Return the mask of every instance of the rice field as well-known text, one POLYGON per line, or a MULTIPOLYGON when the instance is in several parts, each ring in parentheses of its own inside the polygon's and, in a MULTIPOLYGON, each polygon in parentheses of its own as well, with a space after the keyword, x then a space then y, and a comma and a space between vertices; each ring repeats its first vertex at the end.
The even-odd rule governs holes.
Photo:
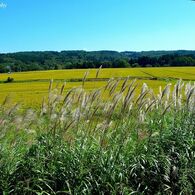
POLYGON ((56 70, 46 71, 39 71, 25 72, 6 74, 0 74, 0 103, 4 100, 6 96, 9 96, 13 102, 19 102, 26 107, 39 107, 42 101, 43 97, 47 95, 48 91, 49 82, 52 78, 54 81, 54 85, 59 86, 66 81, 65 92, 74 87, 78 87, 82 85, 82 80, 86 72, 88 72, 85 83, 84 88, 87 90, 91 90, 95 89, 100 88, 111 78, 120 79, 119 83, 118 88, 120 88, 124 79, 129 76, 131 80, 135 78, 138 80, 138 84, 137 93, 138 93, 143 83, 146 83, 156 94, 158 91, 160 86, 164 87, 168 83, 175 83, 177 79, 180 79, 188 81, 195 81, 195 67, 168 67, 164 68, 129 68, 101 69, 96 79, 97 69, 85 70, 87 69, 56 70), (10 83, 3 83, 9 77, 14 78, 14 82, 10 83))

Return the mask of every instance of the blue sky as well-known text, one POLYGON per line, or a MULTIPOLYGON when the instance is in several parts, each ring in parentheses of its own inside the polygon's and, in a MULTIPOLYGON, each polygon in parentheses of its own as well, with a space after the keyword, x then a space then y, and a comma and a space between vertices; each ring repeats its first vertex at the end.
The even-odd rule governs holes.
POLYGON ((188 0, 0 0, 0 6, 3 2, 6 6, 0 8, 0 53, 4 52, 53 50, 57 51, 64 50, 114 50, 121 51, 164 50, 187 49, 195 49, 195 2, 188 0))

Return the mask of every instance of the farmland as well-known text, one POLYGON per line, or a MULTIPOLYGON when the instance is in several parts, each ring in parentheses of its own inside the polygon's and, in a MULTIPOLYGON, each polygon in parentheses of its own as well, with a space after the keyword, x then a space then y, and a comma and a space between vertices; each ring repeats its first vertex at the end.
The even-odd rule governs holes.
MULTIPOLYGON (((185 73, 180 70, 175 70, 172 79, 170 70, 169 78, 163 77, 163 69, 151 69, 151 78, 139 75, 139 69, 135 70, 134 75, 138 74, 138 80, 127 77, 126 69, 119 69, 123 74, 123 79, 119 80, 117 69, 113 70, 99 70, 101 79, 95 79, 97 70, 92 70, 93 75, 87 75, 84 70, 77 72, 77 77, 70 81, 73 70, 66 76, 67 84, 63 82, 63 73, 59 71, 62 77, 55 77, 55 71, 48 72, 18 73, 18 82, 8 83, 1 83, 1 94, 8 94, 11 90, 15 97, 15 101, 23 101, 29 109, 20 109, 18 104, 10 104, 8 97, 0 106, 0 194, 126 194, 158 194, 162 192, 166 194, 194 194, 195 166, 194 142, 195 134, 195 86, 194 82, 175 80, 175 71, 181 72, 183 80, 190 71, 193 75, 194 68, 185 73), (109 74, 117 78, 106 81, 109 74), (154 79, 155 74, 160 73, 156 70, 161 70, 160 77, 154 79), (60 79, 48 82, 51 76, 60 79), (36 73, 42 78, 35 81, 36 73), (86 74, 82 82, 81 75, 86 74), (159 91, 159 86, 163 87, 159 91), (171 81, 172 85, 167 84, 171 81), (44 95, 48 97, 43 99, 44 95), (34 109, 37 105, 38 109, 34 109)), ((149 69, 140 69, 145 72, 149 69)), ((11 74, 16 78, 16 74, 11 74)))
POLYGON ((50 79, 54 79, 54 85, 59 86, 66 81, 65 91, 67 91, 73 87, 78 87, 82 85, 82 79, 85 73, 89 71, 84 88, 87 90, 91 90, 95 89, 100 88, 105 85, 108 79, 113 78, 121 80, 118 87, 119 87, 124 79, 129 76, 131 80, 135 78, 138 80, 138 86, 137 93, 139 93, 140 87, 144 82, 150 87, 157 93, 160 86, 164 87, 168 83, 175 83, 177 79, 182 79, 186 81, 195 80, 195 67, 175 68, 169 67, 171 68, 128 68, 106 69, 101 69, 97 79, 96 76, 97 69, 79 69, 61 70, 39 71, 29 72, 25 72, 6 74, 0 74, 0 101, 3 101, 8 94, 13 102, 19 102, 26 107, 36 107, 40 106, 43 96, 46 96, 48 92, 48 87, 50 79), (10 83, 3 83, 9 77, 14 78, 14 82, 10 83))
POLYGON ((195 68, 190 67, 186 68, 146 68, 90 69, 23 72, 0 75, 0 185, 0 194, 104 194, 155 194, 163 191, 168 194, 193 194, 195 177, 194 173, 195 165, 194 147, 195 123, 195 68), (8 77, 13 78, 12 82, 5 82, 8 77))

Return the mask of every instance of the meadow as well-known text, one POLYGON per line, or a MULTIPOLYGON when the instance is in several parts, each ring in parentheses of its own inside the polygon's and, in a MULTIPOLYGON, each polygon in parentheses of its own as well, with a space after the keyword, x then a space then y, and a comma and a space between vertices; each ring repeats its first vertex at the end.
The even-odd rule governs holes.
MULTIPOLYGON (((72 194, 189 194, 195 194, 195 84, 194 79, 186 77, 193 74, 194 68, 185 69, 173 68, 161 68, 157 69, 107 69, 91 70, 88 75, 85 70, 74 70, 70 70, 65 79, 61 71, 35 72, 11 74, 16 80, 12 83, 1 83, 1 93, 5 95, 12 91, 16 96, 14 101, 23 100, 19 103, 10 103, 11 96, 6 96, 0 105, 0 194, 35 194, 39 195, 72 194), (178 80, 175 72, 183 76, 182 80, 178 80), (163 76, 163 72, 167 73, 170 69, 169 77, 163 76), (55 73, 63 76, 54 77, 55 73), (35 81, 37 74, 41 77, 35 81), (22 106, 27 99, 26 107, 22 106), (134 72, 134 76, 130 75, 130 71, 134 72), (49 80, 52 74, 54 80, 49 80), (113 80, 108 76, 112 74, 113 80), (75 76, 73 80, 71 74, 75 76)), ((4 75, 3 81, 8 75, 4 75)))
POLYGON ((14 102, 20 102, 26 107, 39 107, 42 101, 43 97, 47 95, 48 89, 48 84, 51 79, 53 79, 56 86, 66 82, 65 90, 67 91, 73 87, 77 87, 82 85, 82 80, 86 72, 88 72, 85 85, 85 89, 90 90, 101 88, 111 78, 120 79, 119 86, 123 80, 129 76, 130 80, 136 78, 139 85, 138 90, 144 82, 156 92, 159 90, 159 86, 164 87, 167 83, 171 83, 175 84, 176 80, 181 79, 186 81, 195 80, 195 67, 176 68, 170 67, 168 68, 126 68, 106 69, 102 69, 99 74, 97 79, 96 77, 97 69, 81 69, 59 70, 43 71, 25 72, 6 74, 0 74, 0 101, 1 103, 8 94, 14 102), (15 78, 13 83, 2 83, 9 77, 15 78))

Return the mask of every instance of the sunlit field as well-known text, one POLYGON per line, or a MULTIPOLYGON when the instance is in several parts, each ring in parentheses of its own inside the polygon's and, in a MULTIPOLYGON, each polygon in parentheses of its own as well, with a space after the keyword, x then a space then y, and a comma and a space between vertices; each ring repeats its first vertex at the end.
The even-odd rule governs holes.
POLYGON ((172 67, 168 68, 146 68, 141 70, 144 72, 144 73, 154 77, 161 78, 172 79, 176 79, 191 80, 195 80, 195 69, 194 67, 190 67, 186 68, 187 67, 183 67, 175 68, 172 67))
MULTIPOLYGON (((121 78, 129 76, 131 77, 135 77, 144 78, 142 77, 150 78, 154 77, 161 78, 177 78, 186 79, 191 80, 189 79, 195 80, 195 68, 193 67, 177 67, 175 68, 171 67, 167 67, 165 68, 118 68, 102 69, 100 75, 99 73, 99 78, 101 78, 121 77, 121 78)), ((1 74, 0 77, 0 81, 2 81, 6 80, 8 76, 9 76, 13 77, 15 81, 28 81, 47 80, 53 78, 53 79, 64 80, 82 79, 86 71, 90 71, 89 72, 88 78, 90 79, 95 78, 97 69, 71 69, 69 70, 60 70, 40 71, 22 72, 18 73, 6 74, 1 74)))
MULTIPOLYGON (((35 71, 29 72, 15 73, 11 74, 13 78, 15 78, 16 81, 20 81, 39 80, 45 80, 53 78, 54 79, 63 80, 82 79, 86 71, 90 71, 89 72, 88 78, 95 78, 97 69, 71 69, 69 70, 60 70, 40 71, 35 71)), ((120 77, 125 77, 129 76, 136 77, 148 77, 148 75, 142 72, 142 69, 121 68, 111 69, 113 68, 109 69, 103 69, 99 75, 99 78, 103 78, 120 77)), ((6 79, 7 79, 8 74, 1 74, 0 82, 6 79)))
POLYGON ((135 93, 139 93, 140 87, 145 82, 156 94, 159 90, 159 86, 164 87, 168 83, 175 83, 177 79, 182 79, 185 81, 195 80, 195 67, 182 68, 171 68, 127 68, 105 69, 100 70, 97 78, 97 69, 63 70, 41 71, 26 72, 6 74, 0 74, 0 101, 2 102, 8 95, 13 102, 19 102, 26 107, 39 107, 42 101, 43 97, 47 95, 48 91, 49 82, 52 78, 54 81, 53 85, 57 88, 65 82, 66 82, 65 91, 67 91, 72 88, 82 86, 82 80, 86 72, 88 73, 85 80, 86 80, 84 87, 87 90, 92 90, 97 89, 103 87, 110 78, 114 78, 119 80, 117 88, 120 88, 122 83, 124 79, 128 77, 131 79, 137 79, 138 86, 135 93), (10 83, 3 83, 9 77, 14 78, 14 82, 10 83))

